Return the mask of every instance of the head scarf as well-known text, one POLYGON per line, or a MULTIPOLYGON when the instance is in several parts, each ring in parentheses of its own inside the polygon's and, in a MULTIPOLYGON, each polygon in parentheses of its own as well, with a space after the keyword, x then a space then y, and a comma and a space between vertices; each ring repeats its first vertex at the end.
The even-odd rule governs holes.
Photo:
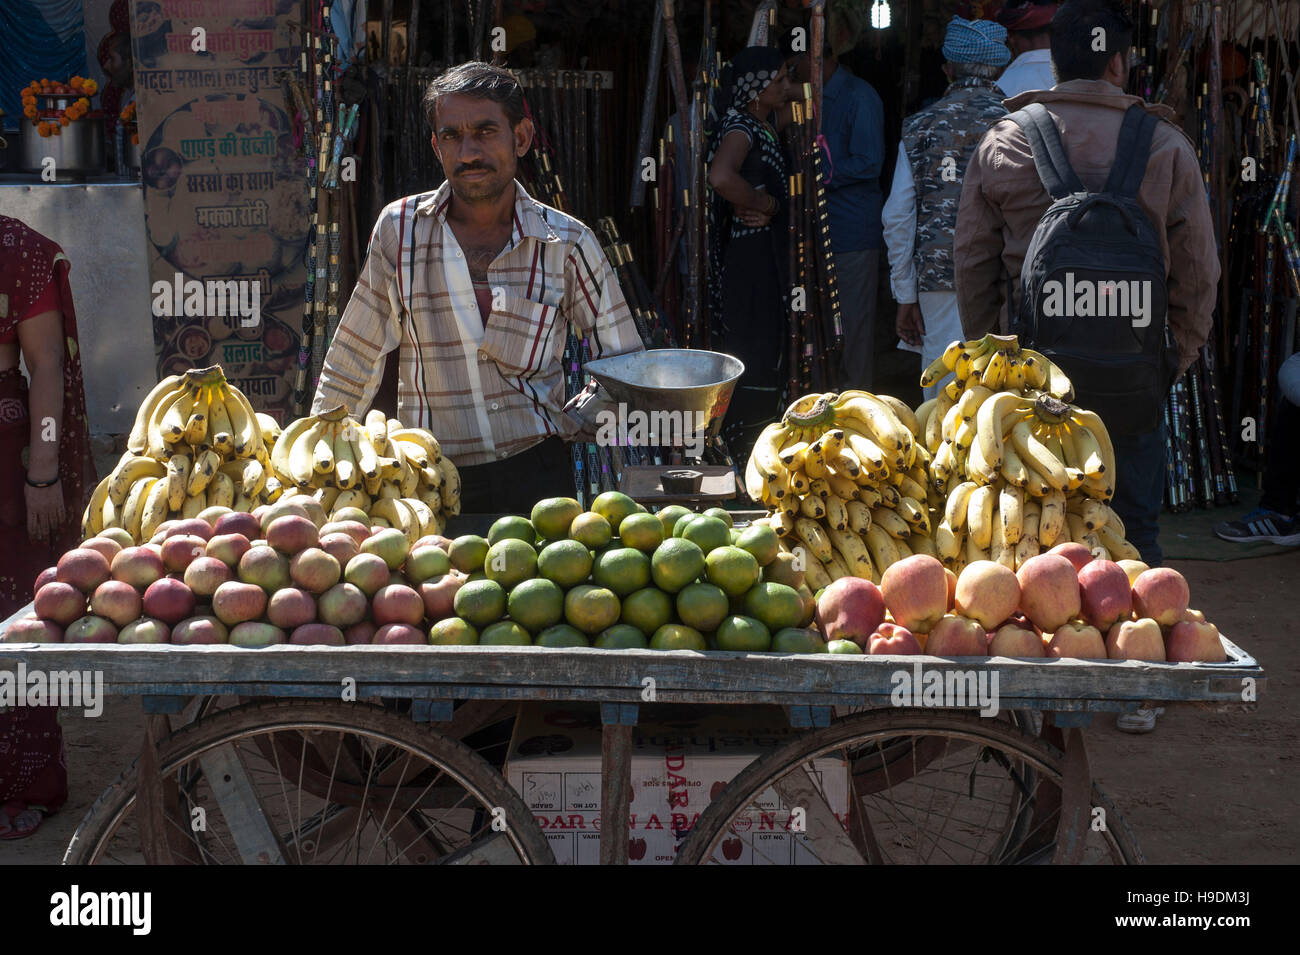
POLYGON ((1008 31, 1015 32, 1037 31, 1049 26, 1059 8, 1059 4, 1054 2, 1037 2, 1037 0, 1013 0, 998 13, 997 19, 1008 31))
POLYGON ((948 25, 942 50, 943 55, 948 62, 982 64, 1001 67, 1010 61, 1010 52, 1005 43, 1007 32, 1003 26, 988 20, 970 21, 955 15, 948 25))
POLYGON ((768 87, 782 68, 784 60, 780 51, 774 47, 756 46, 743 49, 723 68, 720 78, 720 86, 722 113, 731 108, 742 111, 768 87))

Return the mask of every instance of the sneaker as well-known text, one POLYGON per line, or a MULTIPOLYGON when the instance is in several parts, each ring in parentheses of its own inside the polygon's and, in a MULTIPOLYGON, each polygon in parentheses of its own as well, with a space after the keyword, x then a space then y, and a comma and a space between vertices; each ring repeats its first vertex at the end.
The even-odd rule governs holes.
POLYGON ((1123 732, 1138 734, 1150 733, 1154 730, 1157 716, 1164 714, 1163 706, 1152 709, 1139 709, 1131 713, 1121 714, 1117 719, 1117 729, 1123 732))
POLYGON ((1300 522, 1294 517, 1289 517, 1265 508, 1258 508, 1238 520, 1220 523, 1214 526, 1214 532, 1219 538, 1232 542, 1267 542, 1286 546, 1300 544, 1300 522))

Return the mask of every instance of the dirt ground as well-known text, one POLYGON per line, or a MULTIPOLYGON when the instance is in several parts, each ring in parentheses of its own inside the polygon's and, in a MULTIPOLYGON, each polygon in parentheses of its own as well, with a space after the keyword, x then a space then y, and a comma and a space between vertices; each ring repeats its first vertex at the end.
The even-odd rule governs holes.
MULTIPOLYGON (((1294 622, 1290 590, 1300 579, 1300 551, 1277 556, 1226 563, 1185 561, 1171 563, 1189 578, 1194 602, 1234 641, 1261 662, 1269 678, 1255 712, 1212 713, 1187 706, 1169 709, 1151 736, 1129 736, 1116 731, 1113 716, 1098 716, 1088 734, 1095 776, 1120 807, 1150 863, 1278 864, 1300 861, 1300 825, 1294 817, 1295 795, 1300 778, 1296 740, 1300 738, 1300 702, 1295 689, 1300 664, 1300 627, 1294 622)), ((29 840, 0 843, 0 864, 57 864, 85 811, 136 754, 144 725, 135 698, 111 698, 102 717, 93 720, 65 710, 63 717, 71 782, 70 802, 29 840)))

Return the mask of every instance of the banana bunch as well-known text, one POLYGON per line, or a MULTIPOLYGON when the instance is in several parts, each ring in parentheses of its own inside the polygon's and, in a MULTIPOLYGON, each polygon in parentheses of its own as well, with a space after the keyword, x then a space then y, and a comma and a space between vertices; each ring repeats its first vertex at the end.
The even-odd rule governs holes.
POLYGON ((127 441, 127 450, 113 471, 96 488, 83 515, 82 531, 88 538, 108 527, 123 527, 138 541, 148 540, 164 519, 195 517, 214 506, 247 511, 281 496, 281 482, 272 474, 266 434, 274 419, 255 413, 245 396, 227 381, 219 365, 169 376, 158 383, 141 403, 127 441))
POLYGON ((787 497, 804 497, 812 492, 812 481, 822 480, 840 488, 845 499, 852 497, 849 487, 888 485, 893 475, 928 464, 928 453, 919 445, 912 427, 917 421, 910 408, 896 399, 857 391, 802 396, 791 405, 780 422, 774 422, 763 430, 747 462, 745 481, 749 497, 773 510, 787 497))
MULTIPOLYGON (((1099 416, 1040 392, 1032 399, 1017 391, 994 391, 974 383, 945 412, 937 428, 939 445, 931 460, 930 485, 943 499, 942 518, 935 524, 934 543, 938 557, 955 571, 977 559, 995 560, 1017 570, 1026 559, 1065 541, 1078 541, 1100 556, 1137 559, 1137 551, 1124 538, 1123 524, 1107 503, 1114 494, 1115 455, 1108 433, 1099 416)), ((944 406, 942 392, 931 406, 919 409, 918 418, 928 435, 944 406)))
POLYGON ((793 403, 781 421, 764 430, 746 466, 746 491, 772 512, 767 519, 787 551, 803 550, 806 576, 814 589, 846 575, 878 581, 886 566, 915 552, 933 553, 931 529, 937 495, 929 489, 929 455, 919 440, 917 418, 905 404, 891 397, 850 390, 839 394, 807 395, 793 403))
POLYGON ((1073 386, 1062 369, 1041 353, 1020 346, 1016 335, 1004 336, 990 334, 979 340, 951 342, 945 350, 922 374, 920 383, 923 388, 935 385, 951 371, 955 377, 942 389, 954 403, 966 389, 977 384, 992 391, 1042 391, 1067 402, 1073 398, 1073 386))
POLYGON ((443 456, 438 441, 426 430, 406 427, 373 408, 362 421, 348 415, 346 407, 339 408, 298 419, 277 435, 271 453, 271 466, 282 484, 312 494, 330 516, 346 508, 358 508, 369 514, 372 525, 399 527, 412 543, 427 534, 442 533, 447 517, 460 513, 460 477, 451 460, 443 456))

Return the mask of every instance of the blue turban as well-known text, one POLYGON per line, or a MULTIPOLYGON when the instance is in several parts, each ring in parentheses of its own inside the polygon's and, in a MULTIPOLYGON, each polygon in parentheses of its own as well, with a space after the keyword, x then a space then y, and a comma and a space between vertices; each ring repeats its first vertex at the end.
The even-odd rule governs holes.
POLYGON ((982 64, 1000 67, 1008 63, 1011 57, 1009 49, 1005 45, 1007 29, 996 22, 982 19, 971 21, 955 15, 947 28, 942 53, 948 62, 982 64))

